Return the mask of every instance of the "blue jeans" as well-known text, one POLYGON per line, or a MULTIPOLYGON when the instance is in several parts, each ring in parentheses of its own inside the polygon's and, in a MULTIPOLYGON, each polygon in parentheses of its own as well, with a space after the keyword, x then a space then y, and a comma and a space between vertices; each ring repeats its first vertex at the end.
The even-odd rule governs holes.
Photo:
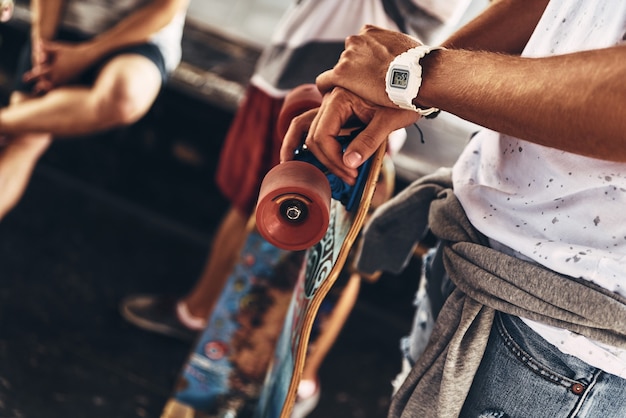
POLYGON ((626 418, 626 380, 602 371, 572 356, 563 353, 546 341, 516 317, 498 313, 495 318, 489 340, 488 346, 460 417, 483 418, 562 417, 626 418))

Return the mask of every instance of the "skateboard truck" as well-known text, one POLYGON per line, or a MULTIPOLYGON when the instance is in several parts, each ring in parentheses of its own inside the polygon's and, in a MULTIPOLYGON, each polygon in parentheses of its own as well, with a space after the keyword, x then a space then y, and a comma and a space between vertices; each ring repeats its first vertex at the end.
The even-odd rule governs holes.
MULTIPOLYGON (((369 160, 359 168, 355 185, 351 186, 330 172, 303 143, 294 153, 294 160, 277 165, 267 173, 261 185, 256 211, 256 222, 259 232, 267 241, 280 248, 297 251, 305 249, 319 242, 326 232, 329 223, 331 198, 339 201, 350 211, 357 207, 364 187, 369 165, 369 160)), ((278 132, 284 136, 292 119, 305 111, 318 107, 322 98, 315 85, 307 84, 294 89, 286 98, 278 120, 278 132)), ((343 152, 354 137, 364 129, 360 122, 355 126, 345 127, 336 139, 342 146, 343 152)))
POLYGON ((281 204, 280 210, 284 215, 287 220, 291 222, 299 222, 305 220, 308 214, 306 207, 300 200, 294 199, 289 199, 281 204))

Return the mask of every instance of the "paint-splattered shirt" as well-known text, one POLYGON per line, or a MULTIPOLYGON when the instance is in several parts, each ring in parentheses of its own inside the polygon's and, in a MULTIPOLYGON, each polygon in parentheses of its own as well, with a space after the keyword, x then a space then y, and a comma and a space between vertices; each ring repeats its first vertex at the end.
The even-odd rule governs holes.
MULTIPOLYGON (((476 228, 492 239, 493 245, 521 258, 526 258, 560 273, 589 280, 626 297, 626 164, 589 158, 542 146, 487 130, 474 137, 453 169, 454 188, 469 218, 476 228)), ((538 57, 613 46, 624 43, 626 28, 626 2, 571 0, 552 0, 524 51, 523 56, 538 57)), ((526 321, 529 325, 561 350, 609 372, 626 378, 626 351, 605 347, 569 332, 526 321)))

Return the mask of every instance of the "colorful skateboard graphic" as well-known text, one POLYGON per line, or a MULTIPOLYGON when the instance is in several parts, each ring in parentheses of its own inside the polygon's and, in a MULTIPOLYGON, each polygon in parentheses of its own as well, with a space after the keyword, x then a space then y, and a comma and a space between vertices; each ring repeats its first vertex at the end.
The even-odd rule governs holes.
POLYGON ((179 376, 174 393, 165 406, 162 417, 166 418, 219 417, 249 417, 254 409, 280 332, 298 272, 302 266, 303 253, 282 250, 268 243, 257 232, 252 232, 246 242, 240 258, 231 275, 206 328, 196 343, 179 376))

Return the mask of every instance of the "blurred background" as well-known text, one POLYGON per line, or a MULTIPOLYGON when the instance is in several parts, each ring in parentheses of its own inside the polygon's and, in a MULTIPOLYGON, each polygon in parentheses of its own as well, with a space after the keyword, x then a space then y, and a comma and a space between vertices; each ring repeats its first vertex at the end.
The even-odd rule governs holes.
MULTIPOLYGON (((125 322, 118 313, 118 302, 129 293, 184 293, 199 276, 215 229, 228 205, 214 185, 214 172, 224 136, 262 48, 290 1, 284 0, 192 0, 183 39, 183 61, 150 112, 134 126, 78 140, 57 141, 44 156, 22 201, 0 224, 0 417, 30 418, 35 417, 158 417, 191 347, 182 342, 143 332, 125 322)), ((385 417, 394 376, 400 369, 399 339, 409 331, 412 318, 412 299, 418 283, 420 263, 416 258, 401 276, 385 275, 375 283, 363 283, 357 305, 321 370, 321 401, 311 417, 385 417)), ((450 165, 476 127, 444 113, 438 118, 410 129, 404 147, 396 157, 397 189, 442 165, 450 165), (450 141, 438 141, 444 135, 450 141)), ((13 20, 0 24, 0 104, 7 104, 18 52, 28 35, 28 1, 17 1, 13 20)))

